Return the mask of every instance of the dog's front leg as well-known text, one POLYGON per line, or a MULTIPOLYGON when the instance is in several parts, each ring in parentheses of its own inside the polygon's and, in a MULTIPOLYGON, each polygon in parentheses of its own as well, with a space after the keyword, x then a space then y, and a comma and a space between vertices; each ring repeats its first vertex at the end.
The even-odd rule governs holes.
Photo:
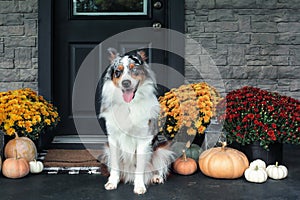
POLYGON ((108 190, 112 190, 116 189, 118 184, 120 180, 120 176, 119 161, 119 149, 113 144, 115 143, 110 143, 109 149, 110 153, 110 175, 108 179, 108 181, 105 185, 105 189, 108 190), (112 144, 114 145, 111 145, 112 144))
POLYGON ((136 155, 136 168, 134 184, 134 193, 139 194, 139 195, 142 194, 146 193, 146 189, 144 181, 144 176, 146 164, 148 160, 149 155, 147 155, 148 150, 149 146, 148 144, 139 144, 137 148, 136 155))

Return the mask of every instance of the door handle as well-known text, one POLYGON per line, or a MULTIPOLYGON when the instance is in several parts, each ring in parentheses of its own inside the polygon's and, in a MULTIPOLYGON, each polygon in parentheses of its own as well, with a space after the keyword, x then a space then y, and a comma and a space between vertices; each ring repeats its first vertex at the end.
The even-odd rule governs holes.
POLYGON ((154 8, 156 9, 160 9, 162 7, 162 3, 160 1, 156 1, 153 5, 154 8))
POLYGON ((154 29, 158 29, 162 28, 162 24, 160 22, 156 22, 152 24, 152 26, 154 29))

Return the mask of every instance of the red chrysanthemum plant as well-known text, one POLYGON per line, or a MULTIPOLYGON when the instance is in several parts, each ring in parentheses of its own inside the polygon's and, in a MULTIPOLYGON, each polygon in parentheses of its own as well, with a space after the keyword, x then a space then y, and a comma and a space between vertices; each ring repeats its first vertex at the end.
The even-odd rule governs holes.
POLYGON ((226 98, 219 103, 217 107, 219 118, 223 124, 223 128, 226 133, 228 143, 237 142, 243 145, 252 143, 255 141, 259 141, 261 146, 268 150, 269 145, 276 142, 283 143, 300 144, 300 102, 293 98, 281 95, 278 93, 268 91, 253 87, 246 86, 240 89, 235 90, 227 94, 226 98))

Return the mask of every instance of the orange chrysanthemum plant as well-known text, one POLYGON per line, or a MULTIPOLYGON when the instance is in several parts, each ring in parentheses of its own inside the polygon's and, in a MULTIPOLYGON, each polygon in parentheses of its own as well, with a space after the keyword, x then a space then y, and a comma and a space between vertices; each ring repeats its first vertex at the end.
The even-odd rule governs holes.
POLYGON ((204 134, 207 127, 210 123, 211 118, 215 115, 216 110, 216 106, 222 98, 215 88, 211 86, 204 82, 199 83, 195 83, 191 84, 183 85, 178 88, 172 89, 163 96, 160 97, 159 100, 161 106, 161 110, 159 120, 159 127, 160 133, 164 134, 171 141, 179 131, 185 133, 190 136, 194 136, 197 134, 204 134))
POLYGON ((24 88, 26 89, 22 89, 4 92, 0 92, 0 130, 6 134, 10 136, 16 133, 26 136, 33 140, 38 139, 40 135, 48 128, 52 128, 56 126, 60 119, 57 110, 53 105, 49 103, 41 96, 37 95, 37 93, 29 88, 24 88))

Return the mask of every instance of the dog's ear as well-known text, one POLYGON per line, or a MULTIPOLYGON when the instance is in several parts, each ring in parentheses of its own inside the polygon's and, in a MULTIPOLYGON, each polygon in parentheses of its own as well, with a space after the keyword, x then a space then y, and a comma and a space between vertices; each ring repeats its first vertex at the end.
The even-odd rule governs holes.
POLYGON ((112 64, 113 62, 113 60, 119 56, 119 54, 116 49, 112 48, 108 48, 108 50, 107 50, 109 55, 109 59, 112 64))
POLYGON ((141 57, 141 59, 145 62, 148 58, 145 51, 141 50, 136 53, 141 57))

